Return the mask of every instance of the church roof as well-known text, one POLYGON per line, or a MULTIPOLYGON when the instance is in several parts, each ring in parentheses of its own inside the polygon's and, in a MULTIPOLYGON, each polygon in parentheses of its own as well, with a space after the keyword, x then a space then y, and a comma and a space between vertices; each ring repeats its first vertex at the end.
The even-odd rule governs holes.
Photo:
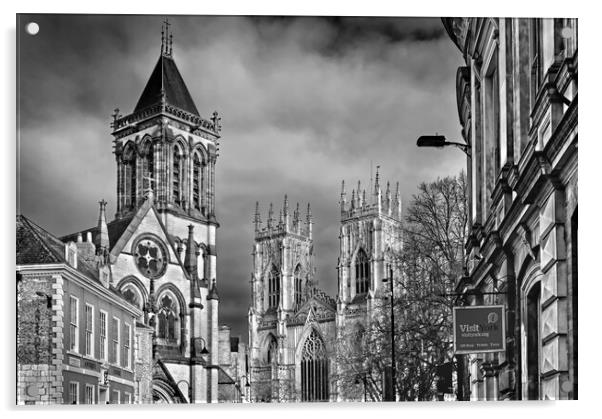
MULTIPOLYGON (((65 256, 65 243, 21 214, 16 217, 16 263, 20 265, 35 264, 50 264, 55 263, 60 264, 67 263, 65 256)), ((94 280, 99 281, 97 269, 84 259, 78 255, 77 270, 94 280)))
POLYGON ((172 57, 161 54, 157 63, 142 93, 134 110, 134 113, 153 105, 161 103, 162 90, 164 91, 166 103, 193 114, 197 116, 200 116, 198 111, 182 77, 172 57))
MULTIPOLYGON (((110 250, 112 250, 115 245, 124 232, 127 228, 131 221, 134 215, 128 217, 117 219, 107 223, 109 238, 110 250)), ((76 241, 78 233, 81 233, 84 238, 88 232, 92 232, 93 243, 98 233, 98 225, 90 228, 74 233, 61 237, 60 240, 64 242, 76 241)))

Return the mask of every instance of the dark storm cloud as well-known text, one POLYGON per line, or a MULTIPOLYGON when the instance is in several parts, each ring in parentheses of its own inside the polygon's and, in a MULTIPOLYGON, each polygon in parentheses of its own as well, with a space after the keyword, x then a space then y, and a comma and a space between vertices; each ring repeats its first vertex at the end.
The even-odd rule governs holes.
MULTIPOLYGON (((221 323, 230 323, 233 332, 246 339, 246 316, 250 298, 251 248, 254 231, 251 221, 256 201, 260 201, 264 222, 270 200, 278 214, 285 192, 292 208, 298 200, 303 214, 309 201, 313 206, 317 276, 322 287, 333 296, 336 291, 340 181, 346 179, 349 194, 359 179, 367 189, 371 166, 381 165, 382 179, 400 182, 404 199, 409 198, 419 182, 458 172, 464 163, 462 153, 416 149, 414 140, 421 134, 439 132, 453 138, 459 133, 455 101, 455 73, 462 60, 453 43, 446 37, 439 19, 277 17, 171 16, 174 39, 174 57, 201 114, 207 117, 214 109, 222 113, 223 133, 216 171, 218 234, 218 267, 221 323)), ((23 24, 33 19, 41 25, 38 36, 20 36, 20 175, 21 211, 56 234, 64 234, 95 224, 99 198, 109 201, 109 214, 115 210, 115 168, 108 117, 117 105, 123 114, 132 111, 159 55, 161 16, 23 16, 23 24)))

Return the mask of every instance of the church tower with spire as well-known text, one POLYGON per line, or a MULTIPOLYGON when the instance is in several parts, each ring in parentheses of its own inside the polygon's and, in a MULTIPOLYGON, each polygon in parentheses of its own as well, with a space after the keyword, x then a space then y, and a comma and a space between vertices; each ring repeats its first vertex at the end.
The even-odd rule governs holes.
POLYGON ((218 401, 219 343, 216 238, 218 225, 215 208, 215 170, 220 134, 220 119, 215 111, 209 120, 201 116, 174 61, 169 23, 165 20, 161 35, 161 47, 158 60, 132 112, 123 116, 115 109, 111 126, 117 170, 117 193, 115 219, 107 223, 106 202, 101 200, 97 226, 61 239, 66 242, 77 240, 77 249, 96 261, 103 284, 111 287, 143 312, 135 331, 148 329, 152 334, 152 345, 148 345, 153 370, 143 372, 152 376, 152 397, 155 402, 176 402, 197 403, 218 401))

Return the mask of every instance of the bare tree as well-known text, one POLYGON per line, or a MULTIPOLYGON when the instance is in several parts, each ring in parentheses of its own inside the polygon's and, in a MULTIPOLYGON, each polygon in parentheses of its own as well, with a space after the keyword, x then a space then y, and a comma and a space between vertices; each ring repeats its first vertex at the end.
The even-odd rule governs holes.
POLYGON ((457 176, 439 179, 431 183, 422 183, 419 187, 419 193, 414 195, 407 209, 404 230, 404 247, 398 258, 403 272, 396 280, 398 291, 395 301, 395 310, 399 320, 396 327, 397 369, 397 391, 402 399, 421 400, 431 400, 436 396, 435 381, 438 365, 452 360, 452 310, 454 303, 453 293, 457 279, 463 275, 466 264, 465 246, 468 218, 466 195, 466 178, 463 172, 457 176))
MULTIPOLYGON (((451 296, 458 278, 463 274, 466 261, 464 249, 467 228, 466 179, 463 172, 455 177, 448 177, 429 183, 421 183, 406 210, 406 216, 403 231, 403 249, 391 256, 395 291, 394 307, 395 323, 395 340, 396 394, 400 400, 433 400, 436 395, 435 385, 437 366, 452 359, 452 308, 455 300, 451 296)), ((364 387, 366 400, 382 400, 384 371, 391 366, 391 326, 389 293, 383 288, 373 304, 376 309, 368 323, 356 328, 348 327, 337 336, 337 376, 339 387, 344 399, 363 400, 362 387, 364 387)))

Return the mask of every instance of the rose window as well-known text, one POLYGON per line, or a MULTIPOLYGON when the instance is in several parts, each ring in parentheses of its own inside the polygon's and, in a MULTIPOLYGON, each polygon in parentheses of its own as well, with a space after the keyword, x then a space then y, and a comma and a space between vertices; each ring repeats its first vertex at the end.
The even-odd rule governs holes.
POLYGON ((164 273, 166 266, 165 252, 162 246, 153 239, 146 238, 139 241, 136 245, 134 254, 136 261, 136 265, 143 275, 149 278, 155 278, 160 276, 164 273))

